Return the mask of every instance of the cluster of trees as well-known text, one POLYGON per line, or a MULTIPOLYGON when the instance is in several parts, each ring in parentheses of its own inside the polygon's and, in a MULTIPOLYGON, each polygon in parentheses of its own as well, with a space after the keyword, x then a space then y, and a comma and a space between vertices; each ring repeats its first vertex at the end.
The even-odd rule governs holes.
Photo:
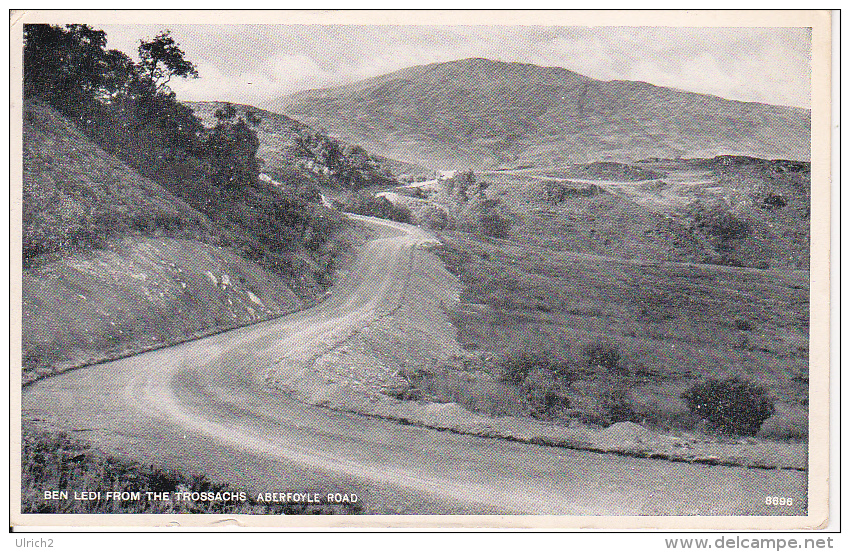
POLYGON ((250 257, 287 276, 295 276, 292 251, 305 248, 321 268, 317 281, 327 277, 332 268, 335 235, 344 223, 341 216, 309 200, 318 197, 307 182, 295 181, 276 186, 260 181, 261 160, 257 158, 259 142, 255 129, 260 123, 259 117, 249 110, 241 114, 230 104, 216 111, 216 126, 207 130, 191 109, 178 102, 168 84, 175 78, 198 78, 198 72, 167 30, 138 44, 138 63, 120 51, 107 49, 106 33, 84 25, 59 26, 40 24, 24 25, 24 98, 37 98, 53 106, 78 125, 93 141, 208 216, 220 230, 225 241, 241 248, 250 257))
POLYGON ((409 209, 402 205, 395 205, 385 197, 381 196, 377 196, 366 190, 362 190, 352 195, 342 207, 344 211, 352 213, 386 219, 398 222, 411 223, 411 213, 409 209))
POLYGON ((478 181, 472 169, 455 174, 453 178, 445 180, 443 184, 445 192, 455 206, 457 228, 482 234, 486 236, 497 238, 505 238, 509 237, 512 222, 499 200, 488 198, 485 192, 488 187, 488 183, 478 181))
POLYGON ((191 173, 193 177, 210 177, 219 183, 234 187, 255 183, 259 173, 259 161, 255 158, 259 142, 251 126, 259 121, 246 120, 232 112, 220 118, 215 129, 206 130, 191 109, 179 103, 168 85, 174 78, 198 78, 198 72, 167 30, 152 38, 138 42, 138 63, 122 52, 108 49, 106 32, 84 25, 74 24, 63 27, 41 24, 24 25, 24 96, 42 99, 76 122, 82 130, 110 152, 118 155, 143 174, 160 182, 182 180, 191 173))
POLYGON ((295 139, 295 154, 299 159, 300 166, 326 179, 330 184, 356 190, 371 185, 395 183, 393 176, 377 160, 372 157, 359 145, 344 145, 329 136, 326 132, 305 128, 295 139))

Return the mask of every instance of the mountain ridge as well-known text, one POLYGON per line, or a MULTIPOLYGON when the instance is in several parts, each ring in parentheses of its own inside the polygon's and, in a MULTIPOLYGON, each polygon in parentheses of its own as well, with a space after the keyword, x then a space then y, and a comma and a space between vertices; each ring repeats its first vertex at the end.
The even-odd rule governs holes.
POLYGON ((265 103, 262 107, 291 117, 311 126, 324 126, 344 140, 360 144, 376 154, 433 167, 488 167, 517 165, 554 166, 565 163, 607 160, 628 162, 650 157, 672 158, 734 155, 801 160, 810 159, 810 109, 733 100, 636 81, 592 79, 564 68, 470 58, 462 60, 415 66, 353 83, 327 88, 302 91, 265 103))

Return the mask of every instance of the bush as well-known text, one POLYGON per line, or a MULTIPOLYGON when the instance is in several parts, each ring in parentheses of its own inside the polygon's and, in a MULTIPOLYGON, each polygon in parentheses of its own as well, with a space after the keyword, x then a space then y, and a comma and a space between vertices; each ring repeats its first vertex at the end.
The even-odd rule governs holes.
POLYGON ((533 370, 538 370, 545 374, 549 375, 559 384, 568 385, 574 382, 577 376, 571 366, 551 353, 544 351, 522 351, 506 354, 500 361, 500 381, 514 385, 524 384, 533 370))
POLYGON ((744 238, 750 234, 750 224, 745 220, 740 219, 725 206, 720 204, 710 205, 697 201, 690 209, 690 215, 693 221, 693 226, 702 230, 710 236, 719 239, 722 243, 730 240, 744 238))
POLYGON ((737 329, 743 331, 752 331, 752 325, 748 319, 739 317, 734 320, 734 324, 737 329))
POLYGON ((482 234, 490 237, 503 239, 509 237, 509 233, 511 225, 511 221, 495 212, 491 211, 481 214, 479 221, 479 229, 482 234))
POLYGON ((437 230, 444 230, 449 226, 449 222, 447 214, 443 209, 429 205, 426 211, 422 222, 428 229, 437 230))
POLYGON ((622 386, 615 386, 602 393, 600 397, 600 405, 603 417, 608 425, 621 422, 640 422, 639 417, 634 408, 628 392, 626 388, 622 386))
POLYGON ((352 196, 346 203, 343 209, 346 212, 386 219, 398 222, 411 223, 411 213, 409 209, 402 205, 395 205, 386 198, 377 196, 365 190, 361 190, 352 196))
POLYGON ((722 380, 712 378, 704 382, 696 384, 682 395, 690 411, 709 422, 718 430, 725 433, 751 436, 756 434, 764 421, 773 415, 775 411, 774 403, 764 388, 741 379, 734 377, 722 380))
POLYGON ((788 200, 780 194, 769 193, 763 198, 761 208, 768 210, 772 210, 779 209, 786 206, 788 204, 788 200))
POLYGON ((598 366, 604 368, 609 371, 620 371, 620 352, 617 346, 602 340, 596 340, 586 345, 584 351, 587 361, 588 367, 598 366))

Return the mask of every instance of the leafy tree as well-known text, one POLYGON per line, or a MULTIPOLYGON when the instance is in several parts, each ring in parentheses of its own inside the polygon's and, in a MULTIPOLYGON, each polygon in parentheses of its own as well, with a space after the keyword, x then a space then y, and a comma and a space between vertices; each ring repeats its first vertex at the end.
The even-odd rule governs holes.
MULTIPOLYGON (((229 189, 237 189, 247 184, 256 182, 259 175, 260 166, 256 154, 259 148, 259 140, 256 133, 239 113, 231 103, 216 110, 215 115, 218 122, 216 126, 210 133, 206 144, 206 148, 215 171, 214 177, 217 183, 229 189)), ((256 120, 256 116, 248 118, 256 120)))
POLYGON ((128 68, 126 56, 116 51, 106 52, 106 32, 93 29, 87 25, 67 25, 64 29, 58 26, 39 24, 26 24, 24 28, 24 92, 27 97, 37 95, 42 96, 67 113, 96 98, 104 91, 114 91, 121 83, 115 80, 114 75, 124 73, 128 68))
POLYGON ((138 52, 141 62, 141 68, 156 85, 157 93, 166 87, 173 77, 198 78, 199 74, 193 63, 186 60, 182 51, 171 35, 169 30, 165 30, 149 41, 140 41, 138 52))

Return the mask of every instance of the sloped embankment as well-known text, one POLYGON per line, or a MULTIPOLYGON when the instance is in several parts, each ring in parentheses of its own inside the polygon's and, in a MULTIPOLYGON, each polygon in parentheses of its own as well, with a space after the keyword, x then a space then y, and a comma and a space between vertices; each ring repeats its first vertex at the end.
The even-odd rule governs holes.
POLYGON ((576 423, 566 426, 518 416, 487 416, 469 411, 458 403, 433 403, 411 400, 401 401, 386 394, 402 374, 431 369, 450 363, 462 364, 467 355, 457 341, 456 332, 446 313, 457 306, 461 284, 429 249, 434 240, 418 228, 398 223, 380 222, 407 233, 373 240, 362 250, 351 270, 335 287, 334 296, 309 319, 294 322, 284 341, 275 349, 283 355, 267 369, 268 384, 310 404, 460 433, 623 455, 662 458, 677 461, 768 468, 807 469, 806 443, 782 443, 759 439, 721 440, 700 434, 664 435, 627 422, 604 428, 576 423))
POLYGON ((78 253, 53 260, 24 271, 22 303, 24 382, 62 370, 171 344, 219 330, 267 319, 303 307, 302 301, 276 276, 227 249, 182 239, 136 236, 114 240, 104 249, 78 253))
POLYGON ((208 218, 86 139, 71 123, 52 108, 37 101, 27 101, 24 110, 23 200, 22 345, 23 379, 25 383, 51 373, 173 343, 226 328, 266 319, 304 307, 303 303, 283 280, 228 248, 219 247, 220 235, 208 218))

